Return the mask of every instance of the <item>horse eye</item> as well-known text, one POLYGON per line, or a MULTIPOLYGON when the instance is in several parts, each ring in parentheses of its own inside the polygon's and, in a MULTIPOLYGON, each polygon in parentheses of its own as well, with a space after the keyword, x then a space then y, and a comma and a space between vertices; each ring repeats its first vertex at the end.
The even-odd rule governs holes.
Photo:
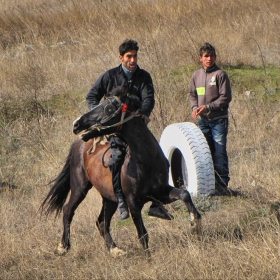
POLYGON ((105 115, 109 116, 116 112, 116 108, 111 104, 107 105, 106 105, 104 109, 104 111, 105 115))

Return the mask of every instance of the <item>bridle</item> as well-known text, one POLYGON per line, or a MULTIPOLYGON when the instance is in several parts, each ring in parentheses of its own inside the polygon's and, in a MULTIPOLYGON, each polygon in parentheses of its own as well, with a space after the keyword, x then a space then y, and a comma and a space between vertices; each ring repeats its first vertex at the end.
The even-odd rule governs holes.
POLYGON ((133 118, 141 116, 140 109, 139 109, 134 112, 129 111, 128 108, 127 104, 122 102, 117 96, 111 96, 113 97, 108 97, 106 100, 110 102, 109 104, 104 107, 104 111, 105 115, 101 120, 100 123, 97 123, 88 128, 87 131, 108 129, 108 128, 117 127, 117 130, 120 130, 122 125, 133 118), (120 121, 112 125, 102 125, 102 123, 105 123, 119 114, 120 114, 121 111, 121 117, 120 121), (129 112, 130 114, 129 116, 125 118, 126 112, 129 112), (109 113, 110 115, 107 114, 109 113))

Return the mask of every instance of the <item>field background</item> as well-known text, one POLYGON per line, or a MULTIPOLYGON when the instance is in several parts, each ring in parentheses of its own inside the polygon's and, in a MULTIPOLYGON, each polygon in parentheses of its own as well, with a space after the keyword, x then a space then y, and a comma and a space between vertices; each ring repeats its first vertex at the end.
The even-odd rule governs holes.
POLYGON ((279 106, 280 84, 280 0, 195 0, 78 0, 67 1, 63 0, 0 0, 0 251, 0 279, 193 279, 280 279, 280 249, 279 242, 280 196, 279 179, 280 157, 279 140, 280 111, 279 106), (178 122, 191 121, 188 97, 188 87, 191 74, 199 67, 197 50, 206 41, 212 43, 217 49, 218 63, 228 74, 231 80, 233 95, 230 113, 230 128, 228 140, 231 179, 230 188, 241 191, 243 196, 227 198, 206 198, 196 199, 196 204, 203 216, 204 233, 201 241, 190 235, 187 210, 179 203, 167 207, 176 218, 172 222, 147 217, 146 207, 143 212, 145 224, 149 233, 153 260, 148 263, 138 241, 135 228, 130 219, 120 223, 115 216, 112 225, 112 234, 119 247, 129 253, 121 259, 111 259, 95 226, 101 202, 98 194, 93 189, 77 210, 72 225, 72 248, 66 256, 58 257, 52 253, 62 235, 61 215, 57 220, 52 216, 48 219, 39 215, 38 209, 49 188, 48 183, 61 170, 70 145, 76 138, 72 133, 72 123, 77 117, 86 112, 85 96, 98 76, 106 70, 119 64, 118 47, 125 38, 133 38, 139 42, 139 65, 151 73, 156 91, 156 106, 151 117, 150 128, 158 140, 166 125, 178 122))

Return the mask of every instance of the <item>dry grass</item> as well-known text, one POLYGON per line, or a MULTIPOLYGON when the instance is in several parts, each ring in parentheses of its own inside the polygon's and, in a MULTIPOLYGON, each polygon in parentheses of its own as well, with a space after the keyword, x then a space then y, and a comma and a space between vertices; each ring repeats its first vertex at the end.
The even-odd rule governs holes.
POLYGON ((0 0, 0 226, 0 279, 189 279, 280 279, 279 258, 279 221, 276 216, 280 201, 279 174, 279 88, 280 2, 276 0, 220 1, 216 0, 202 1, 133 0, 109 1, 14 0, 6 1, 0 0), (95 226, 100 207, 100 197, 92 190, 78 209, 72 224, 72 248, 65 257, 57 257, 52 253, 62 234, 61 219, 45 219, 36 213, 48 189, 47 182, 60 171, 71 143, 75 138, 71 131, 73 120, 87 110, 84 99, 93 82, 105 70, 118 64, 117 46, 126 38, 135 38, 140 44, 139 65, 152 74, 156 90, 156 107, 152 116, 151 129, 158 139, 166 126, 175 122, 191 121, 187 90, 190 77, 197 65, 197 50, 201 43, 208 41, 217 47, 219 62, 228 72, 232 81, 233 99, 231 106, 231 121, 228 145, 229 149, 231 178, 230 187, 234 189, 240 188, 245 196, 232 198, 215 198, 202 201, 197 197, 196 203, 203 215, 204 234, 200 242, 188 232, 188 215, 180 203, 169 208, 177 219, 170 222, 148 218, 143 210, 145 223, 150 236, 150 245, 152 252, 152 262, 147 262, 137 239, 135 228, 131 221, 119 223, 115 217, 112 226, 112 233, 117 244, 129 254, 124 258, 115 260, 110 257, 95 226), (235 68, 247 66, 239 72, 235 68), (245 90, 252 93, 248 96, 244 95, 245 90), (253 72, 248 75, 248 66, 253 72))

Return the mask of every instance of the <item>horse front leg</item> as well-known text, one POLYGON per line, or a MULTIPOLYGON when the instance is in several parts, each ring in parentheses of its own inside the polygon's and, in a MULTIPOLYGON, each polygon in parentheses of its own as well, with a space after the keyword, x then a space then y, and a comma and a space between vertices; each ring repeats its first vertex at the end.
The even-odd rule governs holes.
POLYGON ((102 203, 103 203, 101 211, 97 221, 96 222, 98 229, 105 242, 106 246, 110 252, 113 257, 118 257, 126 254, 126 252, 118 248, 111 236, 110 231, 110 225, 112 217, 114 214, 117 208, 117 203, 109 200, 103 197, 102 196, 103 200, 102 203))
POLYGON ((149 242, 149 237, 142 218, 141 211, 142 207, 131 207, 130 205, 129 209, 130 208, 132 218, 137 230, 139 240, 145 252, 146 257, 150 259, 151 255, 148 244, 149 242))
POLYGON ((201 216, 200 214, 193 203, 190 194, 187 190, 183 190, 171 187, 171 190, 169 194, 169 198, 173 201, 178 200, 182 200, 185 204, 186 205, 190 215, 191 225, 191 232, 200 236, 202 233, 202 229, 201 216))
POLYGON ((89 189, 90 189, 92 184, 88 183, 86 188, 78 187, 74 190, 71 191, 71 193, 69 201, 63 208, 63 232, 62 239, 59 243, 54 253, 61 256, 66 254, 70 248, 71 247, 70 240, 70 226, 75 213, 75 211, 81 202, 83 201, 87 194, 89 189))

